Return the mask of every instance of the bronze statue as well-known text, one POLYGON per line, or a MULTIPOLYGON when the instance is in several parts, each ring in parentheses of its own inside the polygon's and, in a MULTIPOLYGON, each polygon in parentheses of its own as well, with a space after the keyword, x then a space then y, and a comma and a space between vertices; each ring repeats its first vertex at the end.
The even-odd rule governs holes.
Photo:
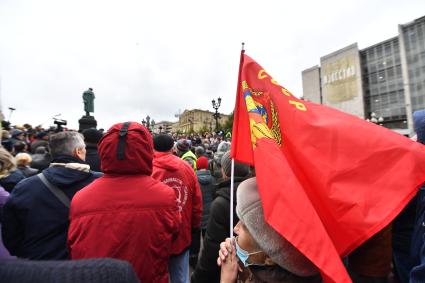
POLYGON ((92 88, 90 88, 84 92, 82 98, 83 96, 84 108, 85 113, 86 111, 86 116, 90 116, 90 112, 94 112, 94 102, 95 96, 92 88))

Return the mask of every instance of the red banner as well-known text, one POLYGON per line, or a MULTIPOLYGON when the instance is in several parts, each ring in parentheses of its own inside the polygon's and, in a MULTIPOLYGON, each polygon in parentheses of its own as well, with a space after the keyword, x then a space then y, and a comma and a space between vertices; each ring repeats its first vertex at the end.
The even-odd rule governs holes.
POLYGON ((236 160, 255 165, 258 184, 266 221, 285 238, 295 246, 319 268, 326 282, 351 282, 340 257, 348 254, 366 240, 390 223, 415 194, 418 188, 425 180, 425 147, 403 136, 382 127, 337 110, 298 99, 280 85, 259 65, 249 57, 242 54, 235 111, 231 154, 236 160))

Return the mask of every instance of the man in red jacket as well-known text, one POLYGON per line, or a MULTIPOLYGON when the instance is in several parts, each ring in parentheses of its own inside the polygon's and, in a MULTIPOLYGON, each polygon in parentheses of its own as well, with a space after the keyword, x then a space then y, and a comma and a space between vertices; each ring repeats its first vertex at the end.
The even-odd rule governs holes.
POLYGON ((180 233, 172 248, 172 256, 169 263, 170 278, 172 283, 185 283, 189 282, 189 249, 192 239, 192 233, 197 234, 195 231, 200 229, 202 210, 202 200, 201 191, 194 171, 189 164, 172 153, 174 142, 171 136, 164 134, 154 137, 154 156, 152 177, 160 181, 174 189, 177 197, 177 201, 182 220, 180 233))
POLYGON ((152 136, 146 128, 136 122, 115 124, 100 141, 98 147, 101 160, 101 168, 105 175, 80 191, 73 197, 70 214, 70 225, 68 235, 68 244, 72 259, 108 257, 126 260, 132 264, 141 282, 159 282, 168 283, 168 264, 171 253, 172 243, 177 237, 181 223, 174 191, 167 186, 151 177, 153 152, 152 136))

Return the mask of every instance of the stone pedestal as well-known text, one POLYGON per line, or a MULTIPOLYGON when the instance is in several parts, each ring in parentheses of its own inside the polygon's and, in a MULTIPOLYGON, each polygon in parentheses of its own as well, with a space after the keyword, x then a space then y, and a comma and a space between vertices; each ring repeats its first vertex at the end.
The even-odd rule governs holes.
POLYGON ((80 119, 79 120, 79 132, 81 132, 86 129, 92 128, 96 128, 97 126, 97 122, 94 117, 95 116, 89 116, 85 115, 80 119))

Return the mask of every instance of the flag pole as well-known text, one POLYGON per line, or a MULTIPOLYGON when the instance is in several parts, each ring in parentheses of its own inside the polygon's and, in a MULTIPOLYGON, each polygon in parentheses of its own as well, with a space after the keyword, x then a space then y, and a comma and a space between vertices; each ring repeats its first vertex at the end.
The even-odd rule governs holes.
MULTIPOLYGON (((233 234, 234 220, 233 222, 234 216, 233 208, 234 206, 234 159, 232 156, 231 163, 231 172, 230 193, 230 238, 233 238, 233 234)), ((244 47, 245 43, 243 42, 242 41, 241 50, 240 62, 238 78, 237 91, 237 96, 238 98, 240 88, 240 84, 241 74, 243 62, 243 55, 245 51, 244 47)))

